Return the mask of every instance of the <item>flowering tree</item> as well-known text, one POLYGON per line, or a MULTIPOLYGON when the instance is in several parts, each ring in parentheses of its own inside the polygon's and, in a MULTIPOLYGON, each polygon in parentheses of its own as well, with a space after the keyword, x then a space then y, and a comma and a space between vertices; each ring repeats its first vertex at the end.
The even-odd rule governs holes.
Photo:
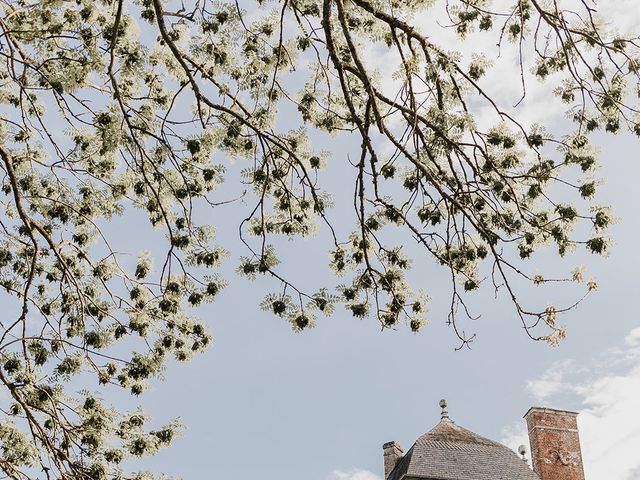
MULTIPOLYGON (((565 335, 555 316, 577 305, 527 307, 520 294, 527 285, 581 279, 580 271, 557 279, 528 273, 527 260, 539 246, 554 244, 560 257, 577 246, 599 255, 607 251, 608 210, 594 204, 596 154, 588 139, 591 131, 640 130, 636 100, 640 68, 639 40, 615 32, 599 19, 592 0, 447 0, 281 0, 274 2, 126 0, 0 0, 0 159, 3 211, 0 222, 0 281, 5 309, 0 340, 0 379, 9 399, 0 422, 1 468, 7 478, 88 479, 143 478, 118 466, 125 457, 147 455, 170 443, 178 425, 149 430, 144 414, 109 408, 95 392, 95 383, 117 385, 138 396, 171 356, 182 362, 207 346, 211 339, 192 309, 214 299, 226 281, 214 272, 227 251, 215 244, 210 212, 221 206, 215 192, 229 174, 214 152, 239 160, 248 213, 237 221, 244 250, 237 269, 240 276, 272 278, 275 290, 261 304, 299 330, 312 326, 316 315, 331 314, 339 303, 356 317, 372 316, 385 328, 403 324, 417 331, 424 321, 427 296, 413 292, 405 275, 411 263, 400 238, 413 238, 425 256, 446 270, 451 280, 450 322, 463 345, 472 339, 460 326, 460 317, 472 316, 464 300, 484 282, 507 294, 528 336, 555 343, 565 335), (571 134, 557 140, 541 125, 530 125, 488 91, 483 81, 492 65, 463 41, 470 35, 484 35, 519 52, 520 68, 511 80, 525 85, 537 79, 564 104, 574 127, 571 134), (343 284, 307 292, 281 269, 277 237, 302 238, 319 229, 329 233, 330 266, 343 284), (355 136, 357 148, 340 170, 353 179, 353 233, 341 237, 332 221, 332 183, 321 175, 329 154, 315 149, 312 140, 325 132, 355 136), (141 252, 134 266, 110 244, 109 220, 132 209, 142 210, 167 239, 154 274, 150 253, 141 252), (442 11, 463 46, 463 54, 446 48, 423 20, 442 11), (69 381, 91 389, 73 395, 69 381)), ((596 287, 589 281, 583 294, 596 287)))

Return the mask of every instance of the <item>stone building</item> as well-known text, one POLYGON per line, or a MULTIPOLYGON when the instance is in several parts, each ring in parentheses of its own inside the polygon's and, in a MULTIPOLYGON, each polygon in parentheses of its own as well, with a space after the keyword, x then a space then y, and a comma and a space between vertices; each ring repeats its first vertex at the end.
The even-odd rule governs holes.
MULTIPOLYGON (((413 446, 405 453, 396 442, 386 442, 383 446, 385 480, 584 480, 584 476, 577 424, 577 413, 547 408, 532 407, 525 415, 531 447, 532 469, 527 462, 506 446, 480 436, 455 424, 450 418, 446 410, 446 401, 441 401, 442 419, 434 428, 417 439, 413 446)), ((521 446, 519 450, 524 458, 525 447, 521 446)))

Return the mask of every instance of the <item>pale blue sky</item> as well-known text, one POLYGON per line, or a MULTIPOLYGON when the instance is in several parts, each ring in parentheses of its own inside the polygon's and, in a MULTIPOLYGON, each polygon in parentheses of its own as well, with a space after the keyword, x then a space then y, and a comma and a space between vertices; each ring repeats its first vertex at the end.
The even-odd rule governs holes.
MULTIPOLYGON (((602 203, 612 204, 621 222, 611 229, 616 242, 608 259, 577 253, 578 263, 585 263, 598 281, 600 290, 580 307, 565 317, 569 332, 567 340, 556 349, 527 339, 509 304, 485 294, 478 302, 484 316, 473 326, 479 337, 472 349, 455 352, 456 338, 445 324, 446 303, 438 298, 447 291, 434 290, 433 278, 438 268, 428 261, 415 269, 434 298, 429 325, 416 335, 405 329, 381 332, 375 321, 356 320, 339 308, 334 318, 320 320, 316 328, 297 335, 291 331, 287 323, 257 309, 262 285, 235 278, 216 303, 201 309, 216 340, 210 349, 187 365, 169 368, 167 380, 142 397, 146 410, 160 420, 177 415, 189 427, 171 449, 159 453, 148 465, 186 479, 207 477, 243 479, 326 480, 335 469, 346 471, 355 467, 382 474, 382 443, 395 439, 406 449, 422 433, 431 428, 439 418, 438 400, 442 397, 449 399, 451 417, 460 424, 490 438, 500 439, 538 399, 526 385, 563 360, 571 359, 578 365, 589 365, 590 360, 621 344, 628 332, 639 325, 634 301, 640 293, 637 278, 640 256, 637 245, 640 222, 635 197, 640 170, 637 139, 624 136, 597 138, 603 149, 603 175, 607 180, 601 192, 602 203)), ((319 249, 291 272, 321 278, 326 256, 319 249)), ((583 409, 579 395, 568 394, 557 397, 551 406, 568 409, 583 409)), ((221 239, 232 238, 235 232, 221 232, 221 239)), ((540 270, 554 258, 541 259, 540 270)), ((577 375, 589 376, 589 369, 577 375)))
MULTIPOLYGON (((639 296, 640 224, 637 196, 640 175, 639 140, 630 135, 600 136, 595 139, 602 150, 600 176, 607 180, 599 192, 600 203, 612 205, 621 222, 610 229, 615 240, 609 259, 578 252, 568 263, 588 266, 587 277, 594 276, 600 285, 596 294, 561 320, 568 325, 568 337, 557 349, 528 339, 511 305, 502 297, 494 299, 489 288, 481 291, 473 301, 483 318, 464 327, 478 334, 471 350, 453 351, 459 345, 453 331, 446 324, 449 290, 443 270, 424 255, 415 261, 412 276, 415 288, 422 287, 433 297, 428 324, 416 335, 406 327, 381 332, 376 320, 357 320, 340 307, 332 318, 320 319, 315 328, 296 335, 286 321, 259 310, 258 304, 267 287, 263 279, 252 283, 233 274, 241 250, 237 237, 237 219, 248 207, 240 203, 206 212, 219 227, 219 242, 234 253, 221 270, 230 283, 213 304, 199 310, 215 339, 211 348, 188 364, 170 364, 164 383, 156 382, 151 390, 135 400, 159 423, 178 417, 188 428, 172 447, 143 462, 129 463, 132 468, 146 467, 188 480, 213 479, 336 480, 335 470, 348 472, 358 468, 382 476, 382 443, 396 439, 405 449, 439 420, 438 400, 447 397, 453 421, 492 439, 519 438, 521 432, 512 433, 529 407, 542 401, 552 407, 581 410, 592 418, 600 413, 593 406, 593 387, 613 378, 637 390, 605 390, 609 396, 595 407, 620 403, 640 391, 640 373, 621 361, 625 336, 640 325, 635 300, 639 296), (574 388, 563 389, 556 386, 570 373, 574 388), (540 379, 550 379, 551 395, 540 391, 540 379), (561 366, 562 375, 549 377, 561 366)), ((334 153, 324 180, 337 194, 338 206, 330 214, 345 231, 352 229, 352 179, 342 174, 348 153, 357 154, 347 139, 321 140, 334 153)), ((326 244, 317 239, 287 245, 285 270, 303 283, 318 286, 332 278, 327 268, 326 244)), ((160 239, 142 213, 131 212, 111 225, 114 249, 135 254, 142 249, 158 250, 160 239)), ((592 443, 587 448, 602 465, 609 460, 607 449, 617 449, 613 436, 609 445, 592 443)), ((558 267, 556 256, 540 253, 531 260, 542 272, 558 267)), ((529 295, 544 302, 569 300, 570 289, 549 300, 535 288, 529 295)), ((639 461, 606 480, 631 480, 639 461)), ((640 442, 640 419, 628 417, 633 434, 626 443, 640 442)), ((528 105, 533 118, 545 112, 546 104, 528 105)), ((102 396, 119 402, 123 396, 109 389, 102 396)), ((582 436, 588 440, 607 432, 589 431, 582 436)), ((599 418, 610 423, 605 411, 599 418)), ((633 0, 615 3, 633 5, 633 0)))

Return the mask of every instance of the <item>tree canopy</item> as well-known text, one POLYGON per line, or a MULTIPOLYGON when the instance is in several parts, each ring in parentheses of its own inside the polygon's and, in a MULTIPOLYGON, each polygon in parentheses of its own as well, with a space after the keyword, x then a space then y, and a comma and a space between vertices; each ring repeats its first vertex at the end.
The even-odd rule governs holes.
POLYGON ((1 467, 6 478, 88 479, 147 478, 120 466, 124 459, 151 454, 171 442, 179 426, 175 423, 151 430, 143 413, 121 411, 108 405, 97 392, 111 384, 139 396, 171 357, 183 362, 210 344, 210 333, 197 315, 197 306, 212 301, 229 280, 217 273, 221 261, 237 262, 237 274, 253 279, 264 274, 275 288, 260 304, 301 331, 342 305, 351 316, 375 318, 382 327, 419 329, 425 321, 429 293, 415 292, 407 276, 413 262, 445 269, 451 281, 449 322, 463 345, 472 340, 459 323, 475 316, 464 301, 485 283, 510 300, 527 335, 556 344, 566 334, 556 317, 577 305, 596 285, 576 270, 561 278, 530 273, 535 250, 552 245, 560 257, 578 247, 599 255, 607 252, 610 211, 596 202, 598 157, 589 133, 629 129, 639 135, 640 51, 638 37, 620 33, 600 17, 592 0, 280 0, 276 1, 50 0, 0 0, 0 162, 3 211, 0 218, 0 282, 5 310, 0 341, 0 379, 9 399, 0 422, 1 467), (572 126, 569 134, 555 139, 552 124, 531 124, 485 83, 495 56, 511 47, 519 60, 505 81, 521 85, 523 98, 531 82, 542 82, 551 102, 563 104, 572 126), (297 239, 323 231, 330 266, 339 281, 308 291, 280 268, 288 260, 280 238, 297 239), (113 249, 108 222, 135 209, 166 237, 163 256, 113 249), (243 251, 216 244, 214 228, 227 200, 216 193, 222 189, 245 202, 246 211, 236 222, 243 251), (322 172, 327 163, 338 164, 353 186, 349 234, 334 224, 332 179, 322 172), (583 293, 567 305, 526 305, 526 290, 538 285, 565 281, 583 283, 583 293), (356 137, 354 150, 337 158, 318 148, 314 139, 326 134, 356 137), (469 36, 492 38, 495 52, 476 52, 469 36), (414 258, 403 246, 407 238, 413 239, 425 258, 414 258), (456 35, 457 45, 441 41, 433 27, 456 35), (427 21, 444 11, 447 25, 427 21), (73 394, 77 384, 88 388, 73 394))

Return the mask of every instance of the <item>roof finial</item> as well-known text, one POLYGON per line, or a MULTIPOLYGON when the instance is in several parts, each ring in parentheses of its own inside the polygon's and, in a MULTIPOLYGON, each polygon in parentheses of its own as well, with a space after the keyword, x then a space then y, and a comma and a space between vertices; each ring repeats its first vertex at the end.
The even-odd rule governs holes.
POLYGON ((448 419, 449 417, 449 415, 447 409, 447 402, 445 399, 441 399, 443 400, 440 400, 439 405, 440 406, 442 410, 441 415, 441 419, 448 419))

